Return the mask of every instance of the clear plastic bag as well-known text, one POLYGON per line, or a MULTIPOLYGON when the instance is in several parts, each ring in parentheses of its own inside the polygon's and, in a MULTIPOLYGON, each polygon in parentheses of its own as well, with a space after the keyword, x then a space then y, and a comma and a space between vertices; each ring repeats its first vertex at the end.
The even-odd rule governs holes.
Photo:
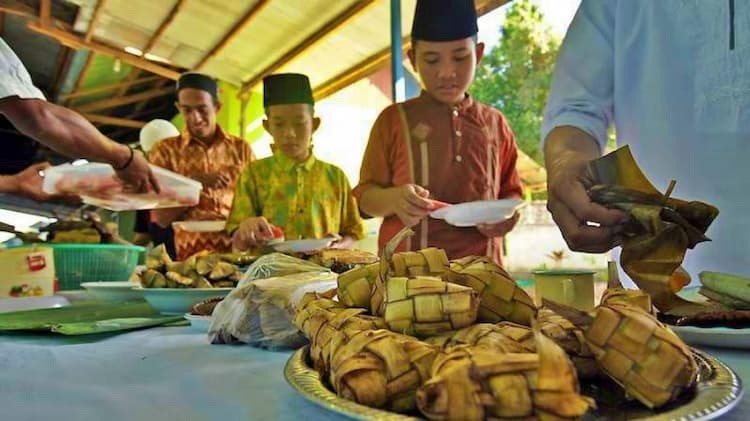
POLYGON ((258 279, 262 279, 306 272, 318 272, 316 273, 330 272, 330 269, 311 262, 284 254, 278 253, 272 253, 260 257, 249 267, 240 281, 239 286, 258 279))
POLYGON ((292 323, 295 307, 304 293, 313 291, 322 292, 335 288, 337 274, 330 272, 315 271, 253 280, 246 278, 214 309, 208 335, 210 342, 215 344, 243 342, 254 346, 271 349, 288 348, 297 348, 306 344, 307 340, 292 323))

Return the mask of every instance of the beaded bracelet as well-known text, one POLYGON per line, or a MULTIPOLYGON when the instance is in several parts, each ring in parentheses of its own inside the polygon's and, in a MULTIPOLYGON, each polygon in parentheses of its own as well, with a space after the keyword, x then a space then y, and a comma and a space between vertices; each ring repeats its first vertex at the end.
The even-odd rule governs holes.
POLYGON ((128 159, 125 164, 121 167, 112 167, 117 171, 121 171, 126 169, 132 162, 134 158, 134 152, 133 148, 128 147, 129 151, 130 151, 130 155, 128 159))

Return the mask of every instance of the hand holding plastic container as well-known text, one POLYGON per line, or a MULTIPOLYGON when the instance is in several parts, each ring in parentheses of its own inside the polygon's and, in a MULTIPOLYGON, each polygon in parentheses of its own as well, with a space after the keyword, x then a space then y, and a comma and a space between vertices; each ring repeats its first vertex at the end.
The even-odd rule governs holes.
POLYGON ((119 211, 193 206, 198 205, 202 184, 199 182, 154 165, 150 166, 161 187, 162 192, 136 193, 130 192, 117 178, 114 170, 110 165, 101 163, 89 163, 80 165, 66 164, 49 168, 45 170, 43 189, 48 194, 73 194, 81 197, 84 203, 115 211, 119 211))

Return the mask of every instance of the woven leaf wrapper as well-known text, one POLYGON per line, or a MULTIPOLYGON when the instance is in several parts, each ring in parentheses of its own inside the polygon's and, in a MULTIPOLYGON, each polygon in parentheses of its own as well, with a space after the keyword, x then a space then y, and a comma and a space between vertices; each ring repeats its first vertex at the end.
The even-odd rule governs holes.
POLYGON ((542 419, 578 419, 596 404, 593 400, 580 394, 575 370, 562 349, 536 329, 535 336, 537 354, 523 353, 498 353, 494 350, 480 346, 458 346, 436 358, 432 368, 432 378, 419 389, 417 402, 420 410, 430 419, 446 420, 523 419, 535 418, 542 419))
POLYGON ((349 336, 342 332, 337 333, 332 342, 333 351, 331 361, 331 384, 339 396, 372 407, 385 409, 397 412, 408 412, 416 409, 416 390, 428 379, 434 359, 438 352, 438 348, 419 341, 415 338, 399 334, 386 330, 366 330, 349 336))
POLYGON ((494 323, 506 320, 528 326, 535 314, 536 308, 530 296, 521 288, 515 282, 507 272, 487 257, 480 257, 470 256, 451 262, 450 269, 442 278, 447 281, 472 288, 480 294, 480 305, 478 318, 479 322, 494 323))
POLYGON ((603 304, 618 302, 636 306, 655 316, 655 309, 652 304, 651 297, 648 293, 639 289, 627 289, 622 286, 617 270, 615 262, 609 262, 609 268, 608 285, 601 297, 600 303, 603 304))
POLYGON ((669 193, 663 194, 648 180, 638 166, 628 146, 624 146, 588 164, 586 182, 589 195, 593 202, 625 211, 630 215, 630 221, 626 223, 621 234, 623 238, 621 264, 624 270, 638 286, 652 297, 653 304, 661 311, 677 315, 695 314, 706 310, 705 306, 687 301, 677 296, 670 286, 671 275, 681 264, 688 248, 693 248, 700 242, 709 240, 704 234, 719 212, 717 208, 705 203, 696 201, 689 202, 669 197, 669 193))
POLYGON ((379 262, 367 265, 358 267, 343 273, 338 276, 337 280, 339 301, 346 307, 370 308, 370 298, 375 280, 380 272, 380 267, 379 262))
POLYGON ((649 313, 638 307, 620 302, 610 302, 598 307, 594 319, 585 332, 586 341, 602 369, 625 389, 628 394, 650 408, 657 408, 671 401, 684 391, 694 386, 697 375, 697 366, 690 350, 681 339, 649 313))
MULTIPOLYGON (((442 276, 448 269, 449 263, 445 250, 434 248, 430 248, 419 251, 395 253, 392 257, 389 269, 389 275, 398 277, 431 276, 442 276)), ((356 268, 341 274, 338 278, 339 299, 346 307, 353 307, 370 308, 370 300, 376 279, 380 272, 380 263, 375 263, 356 268)), ((382 295, 376 297, 377 305, 382 305, 382 295)))
POLYGON ((422 337, 432 336, 471 325, 476 321, 479 304, 478 293, 470 288, 446 282, 439 278, 430 276, 402 277, 392 275, 393 252, 402 240, 413 233, 409 228, 405 228, 386 244, 380 264, 380 272, 376 280, 371 299, 371 313, 384 317, 389 329, 395 332, 422 337))
POLYGON ((332 343, 334 335, 339 334, 351 336, 358 332, 365 330, 385 328, 385 322, 380 318, 362 314, 367 310, 355 308, 346 308, 337 302, 314 293, 306 293, 301 300, 294 318, 294 324, 310 340, 310 355, 314 368, 320 373, 322 378, 328 378, 330 367, 330 358, 333 352, 332 343))
POLYGON ((447 350, 457 346, 465 345, 486 347, 500 353, 518 353, 535 352, 535 347, 528 348, 527 346, 502 333, 502 329, 495 325, 487 323, 480 323, 465 328, 435 336, 425 339, 425 342, 435 345, 447 350))
POLYGON ((537 314, 537 321, 541 331, 546 336, 551 339, 567 353, 576 368, 579 378, 592 378, 600 376, 602 373, 595 360, 594 355, 586 343, 583 330, 575 325, 570 321, 547 308, 541 308, 537 314))

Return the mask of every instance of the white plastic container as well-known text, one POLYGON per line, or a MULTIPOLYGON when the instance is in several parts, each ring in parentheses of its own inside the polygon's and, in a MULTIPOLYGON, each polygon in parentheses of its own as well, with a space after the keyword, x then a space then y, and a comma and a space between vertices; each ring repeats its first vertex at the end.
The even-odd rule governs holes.
POLYGON ((66 164, 49 168, 45 170, 43 190, 50 194, 71 194, 80 196, 84 203, 115 211, 167 208, 174 207, 193 206, 198 204, 202 187, 202 183, 153 165, 150 166, 160 185, 162 191, 158 194, 153 192, 143 194, 129 193, 124 191, 122 183, 116 178, 114 169, 108 164, 100 163, 89 163, 81 165, 66 164))

